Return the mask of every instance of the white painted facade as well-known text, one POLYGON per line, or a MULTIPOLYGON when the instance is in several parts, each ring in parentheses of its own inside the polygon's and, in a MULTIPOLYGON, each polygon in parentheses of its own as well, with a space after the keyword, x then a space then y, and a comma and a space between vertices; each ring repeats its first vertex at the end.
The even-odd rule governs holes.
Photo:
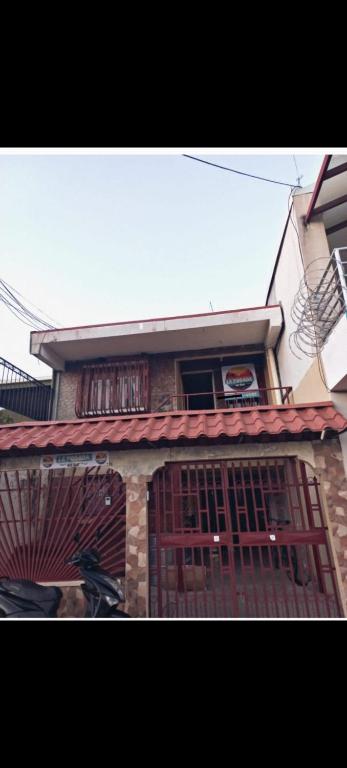
MULTIPOLYGON (((347 203, 338 204, 342 195, 347 195, 347 171, 323 181, 315 203, 311 200, 315 195, 314 190, 297 190, 292 199, 293 205, 286 227, 267 299, 269 305, 280 303, 283 309, 284 329, 275 350, 282 386, 293 386, 293 399, 296 403, 331 401, 343 415, 347 417, 347 314, 342 315, 330 333, 320 353, 320 366, 318 360, 291 348, 290 337, 296 326, 291 316, 291 310, 301 280, 308 265, 317 259, 328 262, 334 248, 341 248, 347 246, 347 220, 344 226, 347 213, 347 203), (328 210, 312 216, 306 225, 305 218, 312 201, 318 208, 327 204, 332 205, 328 210), (336 228, 335 232, 329 233, 330 227, 336 228)), ((346 474, 347 476, 347 434, 340 436, 346 474)), ((347 163, 347 156, 333 156, 327 168, 333 168, 342 163, 347 163)))

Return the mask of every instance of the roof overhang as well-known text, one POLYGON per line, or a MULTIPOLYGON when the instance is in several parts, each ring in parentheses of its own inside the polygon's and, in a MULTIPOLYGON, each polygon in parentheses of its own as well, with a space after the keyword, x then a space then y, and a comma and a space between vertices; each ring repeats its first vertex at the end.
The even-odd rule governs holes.
POLYGON ((207 349, 249 345, 262 345, 272 348, 277 342, 282 325, 282 313, 279 304, 274 306, 250 308, 193 315, 78 327, 31 333, 30 352, 46 364, 57 370, 64 370, 67 362, 89 360, 127 355, 151 354, 181 352, 196 349, 207 349))
POLYGON ((60 422, 30 422, 0 427, 0 456, 9 453, 56 451, 99 447, 115 450, 122 448, 134 448, 197 443, 201 441, 219 443, 300 440, 311 440, 321 436, 332 437, 347 429, 347 420, 329 402, 292 405, 264 406, 212 411, 174 411, 170 413, 153 413, 131 416, 106 417, 60 422))
POLYGON ((317 216, 321 216, 328 236, 339 230, 347 227, 347 155, 325 155, 318 178, 314 188, 305 219, 306 226, 317 216))

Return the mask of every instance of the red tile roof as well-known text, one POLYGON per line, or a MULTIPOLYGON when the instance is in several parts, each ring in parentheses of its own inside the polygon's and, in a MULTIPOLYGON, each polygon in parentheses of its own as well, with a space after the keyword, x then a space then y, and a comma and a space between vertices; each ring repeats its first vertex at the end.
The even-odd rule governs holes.
POLYGON ((291 436, 305 436, 309 439, 325 430, 335 434, 347 429, 347 420, 337 412, 331 403, 314 403, 316 404, 253 407, 229 410, 207 411, 182 411, 84 419, 67 421, 25 422, 0 427, 0 451, 39 449, 58 449, 88 445, 93 446, 108 444, 112 446, 123 446, 138 444, 142 441, 153 444, 160 441, 173 442, 180 440, 215 439, 238 439, 242 435, 246 438, 260 439, 265 435, 275 439, 286 439, 291 436))

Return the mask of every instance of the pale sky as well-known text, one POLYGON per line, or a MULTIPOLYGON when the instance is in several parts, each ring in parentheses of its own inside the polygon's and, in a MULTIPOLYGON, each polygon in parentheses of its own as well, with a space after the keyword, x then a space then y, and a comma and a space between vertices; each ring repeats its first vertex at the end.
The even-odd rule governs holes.
MULTIPOLYGON (((63 326, 71 326, 211 311, 210 301, 214 311, 264 305, 269 282, 288 211, 290 188, 244 177, 176 155, 21 155, 0 155, 0 277, 63 326)), ((195 156, 249 173, 296 184, 297 174, 292 154, 209 154, 194 152, 195 156)), ((38 378, 51 371, 29 354, 29 330, 0 303, 1 340, 0 355, 38 378)), ((316 181, 323 154, 295 154, 303 187, 316 181)))

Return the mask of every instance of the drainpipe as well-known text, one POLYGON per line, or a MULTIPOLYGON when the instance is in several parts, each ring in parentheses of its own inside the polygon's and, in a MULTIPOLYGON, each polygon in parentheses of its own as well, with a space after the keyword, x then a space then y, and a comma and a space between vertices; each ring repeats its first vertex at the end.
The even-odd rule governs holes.
POLYGON ((50 417, 51 420, 57 420, 58 400, 60 384, 60 371, 53 371, 53 375, 52 388, 53 391, 51 412, 50 417))
POLYGON ((285 329, 285 322, 283 308, 281 302, 279 302, 280 308, 281 308, 282 320, 282 328, 281 328, 279 336, 275 346, 273 349, 275 363, 277 375, 278 376, 279 384, 282 391, 283 387, 280 372, 278 360, 278 350, 281 339, 285 329))

